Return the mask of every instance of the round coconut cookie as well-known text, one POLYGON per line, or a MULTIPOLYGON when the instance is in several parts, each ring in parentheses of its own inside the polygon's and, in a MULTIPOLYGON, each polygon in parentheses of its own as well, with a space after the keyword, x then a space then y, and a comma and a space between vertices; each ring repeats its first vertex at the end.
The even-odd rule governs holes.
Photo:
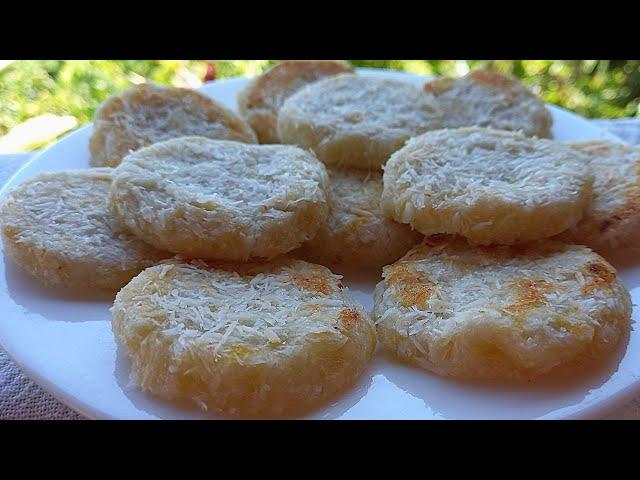
POLYGON ((459 234, 478 244, 511 244, 549 237, 559 233, 576 224, 580 219, 591 198, 592 175, 583 155, 568 146, 548 140, 528 138, 519 133, 476 127, 455 129, 445 129, 426 133, 409 141, 406 146, 394 154, 385 167, 382 201, 385 214, 402 223, 408 223, 425 235, 442 233, 459 234))
POLYGON ((398 262, 384 268, 383 281, 376 286, 374 316, 380 340, 385 348, 405 361, 441 375, 477 379, 530 379, 563 364, 571 369, 587 358, 598 358, 610 353, 629 330, 632 304, 629 293, 618 278, 613 267, 601 257, 586 247, 552 241, 520 246, 470 247, 463 239, 433 238, 412 250, 398 262))
POLYGON ((427 83, 424 89, 436 97, 437 103, 443 113, 443 120, 446 127, 453 128, 472 126, 490 127, 521 132, 528 136, 550 138, 553 119, 541 99, 514 77, 484 69, 478 69, 461 78, 442 77, 427 83))
POLYGON ((394 262, 424 237, 406 225, 400 224, 384 216, 380 204, 383 186, 381 173, 349 169, 339 169, 333 168, 328 170, 330 182, 329 206, 330 210, 328 219, 312 239, 303 244, 299 252, 306 258, 321 264, 332 265, 382 266, 394 262))
POLYGON ((128 155, 115 170, 110 196, 111 206, 116 216, 137 236, 156 247, 195 258, 242 261, 252 258, 270 258, 294 249, 313 236, 329 214, 326 198, 328 183, 326 168, 311 153, 292 146, 278 145, 254 145, 196 137, 184 137, 154 144, 128 155))
POLYGON ((353 300, 336 275, 323 266, 285 258, 267 264, 209 265, 199 260, 191 263, 173 262, 146 269, 118 293, 112 311, 115 338, 125 347, 131 361, 131 380, 144 390, 166 399, 189 399, 214 412, 238 416, 291 416, 315 407, 352 384, 373 354, 376 344, 375 328, 364 308, 353 300))
POLYGON ((582 219, 577 225, 562 233, 558 238, 564 241, 587 245, 597 250, 605 250, 632 245, 640 236, 640 147, 601 141, 591 141, 572 144, 573 148, 586 155, 591 166, 594 177, 593 192, 593 200, 587 208, 582 219))
POLYGON ((10 192, 0 208, 0 221, 4 247, 18 265, 46 285, 79 289, 119 289, 143 269, 171 256, 148 245, 120 228, 108 210, 107 199, 112 177, 110 168, 93 169, 40 174, 26 181, 10 192))
POLYGON ((229 140, 247 143, 256 143, 256 136, 248 124, 235 113, 204 95, 191 89, 167 87, 151 84, 144 84, 129 88, 118 94, 110 97, 100 106, 94 117, 93 132, 90 138, 91 165, 98 167, 116 167, 125 155, 142 147, 161 141, 183 136, 201 136, 214 139, 229 140))
POLYGON ((354 73, 354 69, 344 62, 327 60, 288 60, 276 64, 251 81, 246 88, 240 92, 237 99, 239 111, 248 122, 256 133, 260 143, 281 143, 277 133, 277 118, 279 110, 286 99, 302 87, 321 79, 343 73, 354 73))
POLYGON ((427 95, 420 87, 404 82, 345 74, 321 80, 305 87, 287 99, 278 114, 278 134, 283 142, 313 149, 320 160, 327 164, 364 169, 377 169, 386 162, 392 153, 403 146, 406 140, 425 131, 442 127, 441 115, 431 95, 427 95))

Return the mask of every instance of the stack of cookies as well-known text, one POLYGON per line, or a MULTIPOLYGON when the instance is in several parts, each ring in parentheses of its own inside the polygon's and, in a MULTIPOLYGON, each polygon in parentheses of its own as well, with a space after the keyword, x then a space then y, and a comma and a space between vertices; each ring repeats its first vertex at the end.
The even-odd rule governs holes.
POLYGON ((284 61, 252 80, 238 98, 240 117, 209 98, 191 90, 146 85, 136 86, 108 99, 96 113, 90 145, 92 169, 35 176, 12 191, 0 207, 4 248, 22 268, 50 287, 119 289, 112 310, 114 335, 130 355, 132 380, 144 390, 167 399, 187 398, 214 412, 235 416, 296 415, 334 397, 354 382, 375 352, 377 340, 398 358, 444 376, 526 379, 611 352, 630 328, 631 300, 612 266, 591 248, 601 251, 630 243, 636 233, 640 148, 601 142, 565 144, 550 140, 552 119, 543 103, 516 79, 481 69, 461 78, 441 78, 422 86, 358 75, 346 63, 331 61, 284 61), (334 271, 350 266, 379 268, 382 272, 372 313, 355 301, 334 271))

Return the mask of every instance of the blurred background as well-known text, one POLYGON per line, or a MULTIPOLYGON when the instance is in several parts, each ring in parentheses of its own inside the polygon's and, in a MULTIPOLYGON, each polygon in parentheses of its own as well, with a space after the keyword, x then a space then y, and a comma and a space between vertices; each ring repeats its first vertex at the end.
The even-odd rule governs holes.
MULTIPOLYGON (((94 111, 106 97, 129 86, 149 81, 176 86, 196 88, 204 82, 232 76, 255 76, 277 60, 221 60, 199 61, 175 60, 87 61, 20 61, 0 60, 0 153, 25 152, 41 148, 74 129, 91 121, 94 111)), ((577 61, 523 60, 519 61, 446 60, 350 60, 354 66, 385 68, 427 75, 447 75, 460 76, 477 67, 487 67, 516 76, 540 95, 545 101, 568 109, 588 118, 605 118, 640 117, 640 61, 585 60, 577 61)))

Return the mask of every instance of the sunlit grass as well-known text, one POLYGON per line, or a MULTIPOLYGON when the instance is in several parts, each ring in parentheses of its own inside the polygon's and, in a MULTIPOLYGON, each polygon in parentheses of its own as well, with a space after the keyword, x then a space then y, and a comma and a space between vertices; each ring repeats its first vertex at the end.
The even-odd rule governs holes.
MULTIPOLYGON (((273 64, 276 60, 221 60, 199 61, 177 60, 85 61, 19 61, 1 60, 0 65, 0 137, 6 136, 13 129, 36 117, 48 115, 48 119, 73 117, 78 126, 90 122, 95 110, 106 97, 131 85, 148 81, 177 86, 198 87, 206 76, 220 78, 235 76, 255 76, 273 64)), ((611 118, 640 116, 640 61, 616 61, 594 60, 571 61, 529 60, 524 61, 510 60, 491 61, 469 60, 352 60, 353 65, 380 68, 387 68, 425 75, 463 75, 474 68, 486 66, 518 77, 543 97, 545 101, 562 106, 589 118, 611 118)), ((14 145, 16 133, 10 142, 4 141, 4 145, 14 145)))

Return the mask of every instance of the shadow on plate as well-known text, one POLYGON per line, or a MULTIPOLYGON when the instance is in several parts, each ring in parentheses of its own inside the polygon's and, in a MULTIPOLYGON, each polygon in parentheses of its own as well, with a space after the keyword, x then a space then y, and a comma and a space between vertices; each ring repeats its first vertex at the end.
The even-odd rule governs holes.
POLYGON ((532 380, 522 382, 512 381, 467 381, 442 377, 415 367, 399 363, 389 353, 378 352, 381 358, 376 371, 403 391, 423 401, 426 407, 445 418, 464 419, 524 419, 537 418, 565 408, 577 405, 600 389, 618 371, 620 363, 626 352, 630 336, 628 335, 607 358, 599 360, 590 359, 568 367, 559 367, 547 374, 532 380), (422 375, 424 381, 419 381, 422 375))
MULTIPOLYGON (((114 374, 117 383, 136 408, 154 417, 162 419, 234 419, 243 417, 225 417, 201 410, 194 402, 184 401, 168 401, 144 392, 130 382, 130 362, 123 347, 118 344, 116 352, 116 360, 114 374)), ((338 397, 328 400, 325 404, 296 418, 321 419, 333 419, 337 418, 347 411, 361 399, 367 392, 371 382, 372 373, 366 369, 353 386, 347 390, 342 392, 338 397)), ((251 417, 255 419, 266 419, 266 417, 251 417)))
POLYGON ((111 316, 108 310, 111 306, 115 297, 115 292, 103 291, 92 291, 82 292, 53 288, 49 288, 44 286, 14 263, 12 259, 5 255, 4 259, 5 279, 9 297, 17 304, 23 307, 28 313, 37 314, 49 320, 68 322, 77 322, 101 320, 110 320, 111 316), (96 318, 95 313, 96 304, 104 304, 104 317, 96 318))

